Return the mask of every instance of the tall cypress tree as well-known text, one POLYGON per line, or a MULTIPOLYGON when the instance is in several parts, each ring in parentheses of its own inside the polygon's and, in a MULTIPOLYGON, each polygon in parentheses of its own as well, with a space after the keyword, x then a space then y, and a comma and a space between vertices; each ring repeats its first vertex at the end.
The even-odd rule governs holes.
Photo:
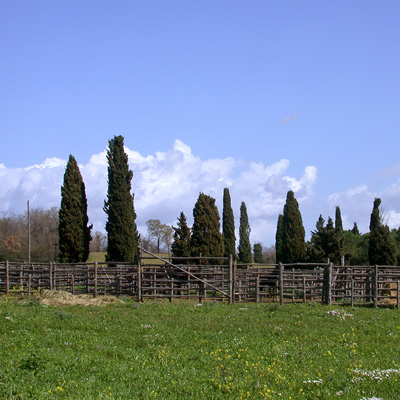
POLYGON ((342 220, 340 207, 338 206, 336 206, 335 213, 335 229, 338 231, 343 231, 343 225, 342 220))
POLYGON ((236 259, 236 242, 234 222, 234 216, 233 211, 231 205, 231 199, 229 189, 225 187, 223 194, 223 208, 222 229, 223 235, 225 256, 227 257, 231 254, 233 257, 233 259, 236 259))
MULTIPOLYGON (((190 249, 190 242, 191 236, 190 229, 187 224, 186 216, 182 211, 178 219, 177 227, 173 227, 174 232, 173 241, 171 247, 171 251, 172 257, 190 257, 191 254, 190 249)), ((181 264, 186 263, 181 260, 174 260, 173 258, 173 263, 181 264)))
POLYGON ((283 212, 282 231, 283 229, 282 238, 282 263, 288 263, 303 262, 305 259, 305 233, 297 200, 295 199, 293 190, 287 193, 286 203, 283 212))
POLYGON ((250 240, 250 231, 251 231, 248 219, 246 204, 242 201, 240 209, 240 216, 239 235, 238 258, 239 263, 248 264, 252 262, 252 256, 250 240))
POLYGON ((383 224, 379 209, 381 202, 381 198, 375 198, 373 208, 371 215, 368 256, 370 265, 396 265, 396 250, 394 241, 388 226, 383 224))
POLYGON ((88 226, 87 206, 87 202, 84 183, 76 160, 71 154, 65 170, 63 185, 61 189, 61 206, 59 212, 59 260, 62 262, 72 263, 77 262, 85 262, 89 255, 89 246, 91 238, 90 233, 93 225, 88 226))
POLYGON ((283 214, 279 214, 277 225, 275 240, 276 259, 276 263, 278 263, 282 262, 282 254, 283 234, 283 214))
POLYGON ((341 214, 340 207, 336 205, 335 214, 335 236, 336 248, 335 255, 333 259, 334 263, 341 263, 341 257, 344 256, 345 251, 344 246, 343 224, 341 214))
POLYGON ((104 204, 104 210, 108 217, 106 224, 106 230, 108 235, 108 239, 106 261, 121 261, 129 262, 135 260, 137 253, 137 248, 139 237, 135 221, 136 215, 134 208, 133 196, 131 193, 131 181, 133 174, 129 169, 128 162, 128 158, 124 150, 124 138, 121 136, 115 136, 109 143, 109 147, 107 152, 108 168, 108 186, 107 199, 104 204))
POLYGON ((223 238, 220 232, 220 217, 217 207, 215 203, 215 199, 201 192, 193 210, 194 224, 193 222, 191 241, 191 255, 195 257, 197 256, 210 257, 222 257, 224 254, 223 238))

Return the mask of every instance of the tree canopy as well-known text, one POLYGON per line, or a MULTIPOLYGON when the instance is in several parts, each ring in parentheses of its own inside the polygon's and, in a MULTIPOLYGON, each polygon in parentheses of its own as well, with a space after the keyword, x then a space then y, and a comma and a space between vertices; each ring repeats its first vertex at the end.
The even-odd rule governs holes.
POLYGON ((395 243, 391 234, 388 226, 383 223, 379 208, 381 202, 381 198, 375 198, 370 220, 370 230, 369 241, 368 256, 370 265, 396 265, 396 252, 395 243))
POLYGON ((286 201, 283 212, 282 227, 282 251, 281 258, 283 263, 290 263, 303 262, 305 259, 305 233, 298 203, 294 196, 294 191, 288 191, 286 201))
POLYGON ((87 205, 85 186, 78 165, 74 157, 70 155, 65 171, 63 184, 61 188, 61 206, 59 212, 59 223, 58 227, 59 235, 59 260, 66 263, 85 262, 89 255, 89 246, 91 239, 91 233, 92 225, 88 226, 87 205))
POLYGON ((224 254, 223 238, 220 232, 220 217, 217 207, 215 203, 215 199, 201 192, 194 207, 193 212, 194 221, 193 223, 191 241, 191 255, 197 257, 197 256, 210 257, 222 257, 224 254))
POLYGON ((242 201, 240 209, 240 217, 239 234, 238 257, 238 262, 244 264, 248 264, 252 263, 252 254, 250 240, 250 231, 251 231, 249 223, 246 204, 242 201))
POLYGON ((106 230, 108 235, 108 239, 106 261, 133 261, 136 257, 139 237, 135 221, 136 219, 136 214, 134 210, 134 203, 133 194, 131 194, 131 181, 133 174, 129 169, 128 162, 128 157, 124 150, 124 138, 121 136, 116 136, 110 141, 107 153, 108 167, 108 183, 107 200, 105 201, 104 210, 107 215, 106 230))
MULTIPOLYGON (((191 253, 190 245, 191 237, 191 233, 190 229, 187 224, 186 216, 182 211, 178 219, 177 227, 173 227, 174 232, 172 246, 171 244, 171 249, 172 257, 190 257, 191 253)), ((173 263, 181 264, 182 263, 186 263, 186 260, 182 261, 182 260, 173 259, 173 263)))
POLYGON ((229 189, 225 188, 223 192, 223 207, 222 230, 224 245, 225 256, 227 257, 231 254, 233 257, 233 259, 236 259, 236 241, 234 221, 234 216, 231 204, 231 199, 229 189))

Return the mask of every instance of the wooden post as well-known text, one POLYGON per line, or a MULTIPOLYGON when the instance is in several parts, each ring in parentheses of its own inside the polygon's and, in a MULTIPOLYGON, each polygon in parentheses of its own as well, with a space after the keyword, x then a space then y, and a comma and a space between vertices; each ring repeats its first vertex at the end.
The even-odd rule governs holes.
POLYGON ((332 263, 330 263, 325 267, 324 272, 324 297, 324 301, 326 305, 331 305, 332 301, 332 263))
POLYGON ((282 264, 283 263, 279 263, 279 281, 280 299, 280 304, 283 305, 283 293, 284 287, 283 276, 284 268, 282 264))
POLYGON ((400 282, 398 279, 397 284, 397 309, 400 310, 400 282))
POLYGON ((5 285, 6 283, 5 292, 7 294, 9 294, 10 283, 9 280, 9 263, 10 262, 6 261, 5 266, 5 285))
POLYGON ((56 265, 52 263, 52 274, 53 282, 52 284, 53 290, 57 290, 57 278, 56 269, 56 265))
POLYGON ((53 290, 53 284, 52 263, 49 263, 49 290, 53 290))
POLYGON ((376 264, 374 267, 374 306, 375 308, 378 307, 378 267, 376 264))
POLYGON ((303 302, 306 303, 306 279, 304 275, 303 278, 303 302))
POLYGON ((172 276, 171 281, 171 288, 170 293, 169 302, 172 303, 172 299, 174 295, 174 279, 172 276))
POLYGON ((257 272, 256 279, 256 303, 259 303, 260 301, 260 278, 258 273, 257 272))
POLYGON ((75 294, 74 289, 74 274, 72 274, 71 279, 71 292, 73 296, 75 294))
POLYGON ((234 302, 234 294, 233 275, 233 258, 231 253, 229 256, 229 276, 228 281, 229 289, 228 287, 229 293, 229 304, 233 304, 234 302))
POLYGON ((137 275, 137 297, 139 302, 142 302, 142 267, 141 260, 142 252, 140 248, 138 250, 137 275))
POLYGON ((29 272, 28 277, 28 297, 32 296, 31 295, 31 275, 29 272))
POLYGON ((351 279, 351 305, 353 308, 354 304, 354 279, 351 279))
POLYGON ((94 264, 94 296, 96 299, 97 295, 98 285, 97 278, 98 266, 96 261, 94 264))

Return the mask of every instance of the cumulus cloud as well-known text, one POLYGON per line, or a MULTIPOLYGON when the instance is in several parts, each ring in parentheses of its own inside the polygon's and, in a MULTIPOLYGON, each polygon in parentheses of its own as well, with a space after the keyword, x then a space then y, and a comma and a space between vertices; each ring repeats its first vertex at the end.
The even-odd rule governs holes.
POLYGON ((372 211, 374 199, 378 197, 382 199, 382 204, 380 208, 383 215, 384 221, 388 224, 390 228, 397 228, 400 224, 400 207, 398 201, 400 194, 400 177, 396 183, 389 185, 381 191, 377 192, 373 190, 365 184, 360 184, 341 192, 334 193, 328 197, 327 202, 328 208, 334 212, 334 206, 339 205, 341 209, 342 217, 345 228, 351 228, 356 221, 361 232, 365 233, 369 231, 370 215, 372 211))
MULTIPOLYGON (((175 224, 180 212, 184 211, 190 224, 194 205, 201 191, 216 198, 218 207, 222 216, 222 196, 224 187, 229 187, 237 226, 239 225, 239 211, 241 202, 246 201, 250 221, 252 242, 261 241, 267 244, 273 244, 278 214, 282 212, 287 190, 294 190, 299 202, 307 202, 312 198, 318 170, 313 166, 306 166, 302 175, 298 177, 288 176, 289 160, 282 159, 271 165, 230 158, 203 160, 194 154, 189 146, 177 139, 172 149, 145 156, 132 149, 125 148, 133 174, 132 189, 135 195, 135 207, 139 230, 146 235, 146 221, 151 218, 158 219, 167 224, 175 224)), ((24 212, 28 199, 32 207, 49 208, 60 204, 60 190, 67 161, 55 158, 49 158, 39 165, 35 165, 24 168, 9 168, 0 164, 0 211, 24 212)), ((103 152, 93 155, 86 164, 80 164, 80 169, 85 183, 88 202, 88 211, 90 222, 94 224, 94 230, 103 230, 106 218, 103 208, 107 190, 107 163, 106 148, 103 152)))

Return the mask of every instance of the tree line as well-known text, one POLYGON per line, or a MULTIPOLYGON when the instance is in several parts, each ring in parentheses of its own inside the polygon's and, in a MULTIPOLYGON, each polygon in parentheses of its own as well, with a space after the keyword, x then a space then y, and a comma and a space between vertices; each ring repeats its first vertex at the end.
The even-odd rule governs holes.
POLYGON ((293 191, 288 191, 283 213, 279 215, 277 224, 275 245, 276 251, 276 262, 288 263, 305 262, 326 262, 330 261, 337 265, 400 265, 400 228, 390 230, 385 222, 384 215, 380 212, 381 199, 377 197, 374 201, 370 219, 369 232, 364 234, 360 234, 356 221, 352 229, 344 230, 342 222, 340 207, 336 205, 335 214, 335 221, 329 216, 327 221, 320 215, 313 230, 309 241, 305 242, 305 233, 297 200, 295 199, 293 191))
MULTIPOLYGON (((235 224, 229 189, 225 187, 223 194, 222 228, 215 198, 201 192, 193 208, 193 226, 189 228, 185 214, 181 212, 177 220, 177 226, 170 227, 154 219, 147 221, 149 237, 156 240, 156 249, 159 253, 161 243, 165 243, 173 257, 226 257, 230 255, 240 264, 263 263, 325 262, 329 260, 336 264, 361 265, 369 264, 400 265, 400 229, 389 230, 379 209, 382 200, 375 199, 371 215, 370 232, 361 235, 355 222, 352 230, 344 230, 339 206, 335 211, 335 222, 329 216, 327 221, 320 215, 309 241, 305 242, 305 232, 299 207, 293 191, 288 192, 282 214, 278 218, 275 245, 267 249, 257 242, 251 247, 249 222, 246 204, 242 201, 240 207, 239 242, 236 248, 235 224)), ((56 258, 61 262, 85 262, 91 250, 106 250, 106 261, 136 261, 138 244, 149 245, 149 241, 141 238, 137 230, 134 203, 131 185, 133 174, 129 168, 127 155, 124 150, 124 137, 115 135, 109 142, 107 151, 108 171, 108 188, 104 208, 107 218, 105 227, 106 235, 96 231, 93 235, 87 214, 87 202, 84 183, 76 159, 70 154, 66 167, 61 192, 61 206, 47 211, 39 209, 33 210, 32 219, 32 261, 49 261, 56 258)), ((21 229, 22 225, 26 226, 26 216, 3 215, 0 219, 0 260, 22 260, 22 254, 27 254, 26 243, 26 229, 21 229)))

